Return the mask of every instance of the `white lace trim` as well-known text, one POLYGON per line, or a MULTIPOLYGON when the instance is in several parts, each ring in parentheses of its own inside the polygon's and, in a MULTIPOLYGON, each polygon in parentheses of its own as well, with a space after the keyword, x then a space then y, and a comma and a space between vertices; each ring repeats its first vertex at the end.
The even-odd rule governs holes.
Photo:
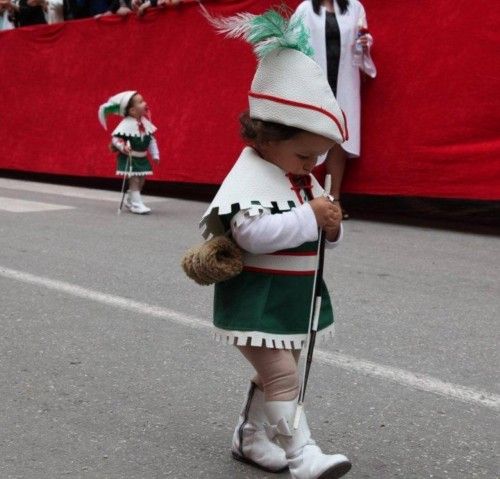
POLYGON ((117 175, 136 176, 143 176, 152 175, 153 173, 153 171, 134 172, 135 171, 130 172, 120 171, 118 170, 114 173, 117 175))
MULTIPOLYGON (((278 334, 266 333, 258 331, 237 331, 220 329, 214 326, 215 330, 213 334, 214 338, 218 343, 228 345, 241 346, 250 345, 256 347, 264 347, 276 349, 303 349, 307 340, 307 334, 278 334)), ((333 324, 317 332, 316 338, 317 342, 321 340, 325 342, 333 339, 334 335, 334 324, 333 324)))

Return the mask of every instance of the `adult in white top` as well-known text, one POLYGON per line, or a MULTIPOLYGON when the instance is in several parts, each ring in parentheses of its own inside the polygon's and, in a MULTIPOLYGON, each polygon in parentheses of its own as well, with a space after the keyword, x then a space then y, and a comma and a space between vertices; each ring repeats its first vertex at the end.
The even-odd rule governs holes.
POLYGON ((357 0, 306 0, 299 5, 294 15, 300 15, 310 31, 315 60, 327 74, 330 85, 339 105, 346 115, 349 139, 331 150, 326 158, 326 169, 332 176, 332 193, 336 198, 340 198, 340 188, 347 158, 360 156, 360 70, 373 79, 376 75, 376 68, 370 56, 370 49, 374 39, 368 32, 368 26, 364 6, 357 0))

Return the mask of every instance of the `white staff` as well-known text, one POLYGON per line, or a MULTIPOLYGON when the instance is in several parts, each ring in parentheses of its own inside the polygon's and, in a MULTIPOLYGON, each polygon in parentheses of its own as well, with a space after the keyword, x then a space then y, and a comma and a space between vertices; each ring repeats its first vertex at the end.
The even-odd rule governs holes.
MULTIPOLYGON (((306 389, 312 362, 321 309, 322 297, 323 274, 325 246, 325 234, 323 229, 319 228, 318 238, 317 263, 314 279, 308 330, 307 342, 306 343, 307 354, 305 363, 302 383, 299 395, 297 408, 294 420, 294 429, 298 429, 299 425, 300 417, 304 407, 306 389)), ((324 195, 331 201, 335 200, 329 193, 331 189, 331 175, 327 174, 325 178, 324 195)))
POLYGON ((127 176, 130 178, 131 177, 132 169, 132 165, 131 146, 130 141, 127 141, 126 145, 128 148, 128 156, 124 174, 123 179, 121 191, 121 200, 120 205, 117 212, 118 215, 121 214, 125 196, 125 188, 126 180, 127 176), (128 171, 128 175, 127 174, 127 170, 128 171))

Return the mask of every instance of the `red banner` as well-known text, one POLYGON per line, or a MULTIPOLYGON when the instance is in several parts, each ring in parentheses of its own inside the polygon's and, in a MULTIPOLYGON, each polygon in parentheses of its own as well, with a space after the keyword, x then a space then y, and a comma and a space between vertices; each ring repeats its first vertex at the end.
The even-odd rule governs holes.
MULTIPOLYGON (((0 32, 0 86, 2 110, 0 114, 0 168, 71 175, 112 177, 114 173, 114 156, 108 151, 109 135, 97 121, 97 107, 110 96, 122 90, 139 89, 151 106, 153 122, 159 127, 158 140, 163 157, 156 170, 154 180, 218 184, 225 176, 242 148, 237 115, 247 107, 246 96, 256 64, 249 47, 242 41, 226 40, 214 33, 193 2, 173 8, 148 12, 145 17, 108 17, 0 32)), ((350 162, 344 190, 355 193, 483 199, 500 199, 500 109, 498 64, 500 9, 493 9, 489 0, 468 1, 422 0, 417 4, 411 0, 364 1, 375 42, 373 53, 380 75, 363 83, 363 125, 362 158, 350 162)), ((215 13, 227 15, 246 10, 259 13, 270 5, 264 0, 234 1, 204 2, 215 13)))

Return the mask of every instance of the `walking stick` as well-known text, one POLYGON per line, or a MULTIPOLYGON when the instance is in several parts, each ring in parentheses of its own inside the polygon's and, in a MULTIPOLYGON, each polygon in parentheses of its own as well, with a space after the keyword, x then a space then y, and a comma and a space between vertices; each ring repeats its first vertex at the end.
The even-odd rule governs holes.
MULTIPOLYGON (((301 415, 304 408, 305 395, 312 362, 321 308, 322 298, 322 288, 325 250, 325 232, 320 227, 318 237, 317 264, 315 272, 309 320, 307 341, 306 344, 307 354, 305 363, 302 383, 299 395, 297 407, 293 425, 294 429, 298 429, 301 415)), ((330 195, 331 183, 331 175, 327 174, 325 178, 325 196, 333 200, 330 195)))
POLYGON ((128 171, 128 175, 130 178, 132 171, 132 159, 131 152, 130 150, 131 146, 129 141, 127 141, 127 145, 129 149, 129 151, 127 161, 125 168, 125 172, 123 178, 121 192, 121 200, 120 205, 118 209, 117 214, 120 215, 123 207, 125 195, 125 187, 127 175, 127 169, 128 171))

